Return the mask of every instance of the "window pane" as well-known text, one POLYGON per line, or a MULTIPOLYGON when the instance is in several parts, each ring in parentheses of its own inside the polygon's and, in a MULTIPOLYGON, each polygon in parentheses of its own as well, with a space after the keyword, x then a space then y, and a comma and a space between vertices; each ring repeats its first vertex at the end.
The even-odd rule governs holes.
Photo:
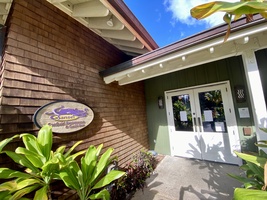
POLYGON ((227 132, 226 127, 225 113, 224 112, 222 97, 221 92, 220 90, 213 90, 215 91, 210 91, 199 93, 199 97, 201 113, 202 121, 204 132, 227 132))
POLYGON ((191 110, 190 102, 190 98, 188 94, 183 95, 173 96, 172 97, 172 102, 174 119, 175 129, 177 131, 193 131, 192 117, 191 110))

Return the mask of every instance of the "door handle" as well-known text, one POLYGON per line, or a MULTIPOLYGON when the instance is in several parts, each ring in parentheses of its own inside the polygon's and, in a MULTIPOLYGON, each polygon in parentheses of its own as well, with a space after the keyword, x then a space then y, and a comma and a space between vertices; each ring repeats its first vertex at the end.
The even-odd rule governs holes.
POLYGON ((193 117, 194 125, 194 132, 197 132, 197 126, 196 117, 193 117))
POLYGON ((199 131, 202 132, 201 127, 201 120, 199 116, 198 119, 199 131))

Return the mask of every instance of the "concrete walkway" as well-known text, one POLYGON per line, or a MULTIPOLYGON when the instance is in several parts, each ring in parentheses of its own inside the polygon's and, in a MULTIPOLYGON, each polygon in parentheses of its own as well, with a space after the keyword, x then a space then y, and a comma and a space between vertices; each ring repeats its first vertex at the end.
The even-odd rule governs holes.
POLYGON ((228 176, 227 173, 230 173, 238 175, 242 172, 238 166, 217 163, 177 157, 165 156, 156 168, 155 172, 147 181, 147 186, 142 193, 142 190, 136 192, 132 200, 231 200, 233 196, 234 187, 240 187, 241 183, 228 176))

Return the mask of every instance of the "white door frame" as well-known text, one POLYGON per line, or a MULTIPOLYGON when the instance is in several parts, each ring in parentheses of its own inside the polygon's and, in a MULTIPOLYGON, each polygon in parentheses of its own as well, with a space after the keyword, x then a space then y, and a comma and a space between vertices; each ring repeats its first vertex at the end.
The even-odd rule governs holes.
MULTIPOLYGON (((183 88, 172 90, 165 91, 165 98, 166 110, 168 125, 169 136, 170 144, 170 151, 172 156, 174 156, 173 148, 175 144, 174 143, 171 136, 171 131, 173 130, 173 126, 170 117, 170 110, 172 110, 172 105, 168 104, 168 100, 167 98, 168 94, 185 90, 195 89, 202 88, 206 88, 210 86, 222 85, 226 85, 228 89, 227 93, 228 97, 228 102, 229 107, 231 110, 232 116, 230 120, 228 120, 227 126, 228 132, 229 142, 231 154, 236 157, 236 156, 233 151, 237 151, 240 152, 241 150, 239 134, 237 124, 235 111, 234 107, 232 94, 231 90, 230 83, 229 81, 222 81, 224 82, 219 82, 201 85, 199 85, 191 87, 183 88)), ((234 163, 240 165, 241 165, 243 160, 239 159, 238 159, 237 163, 234 163)))

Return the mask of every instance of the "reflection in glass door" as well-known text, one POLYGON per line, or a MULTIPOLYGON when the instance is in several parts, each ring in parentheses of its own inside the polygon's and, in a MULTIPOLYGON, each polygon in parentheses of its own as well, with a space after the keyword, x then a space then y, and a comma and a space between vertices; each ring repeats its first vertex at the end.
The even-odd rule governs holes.
POLYGON ((234 113, 231 112, 228 95, 226 85, 218 85, 216 86, 206 87, 175 92, 167 93, 167 109, 171 146, 173 155, 196 158, 207 160, 230 163, 236 164, 239 162, 232 151, 234 146, 239 148, 239 138, 237 132, 231 124, 227 124, 236 119, 235 118, 234 113), (229 133, 229 127, 232 127, 229 133))
POLYGON ((227 127, 226 123, 224 110, 222 97, 221 90, 213 90, 211 91, 200 92, 198 93, 198 97, 200 108, 202 125, 201 123, 202 128, 203 126, 203 131, 206 132, 222 132, 226 133, 227 131, 227 127))
POLYGON ((190 98, 189 94, 181 94, 183 95, 172 96, 173 114, 174 122, 176 131, 193 131, 192 115, 191 111, 190 98))

